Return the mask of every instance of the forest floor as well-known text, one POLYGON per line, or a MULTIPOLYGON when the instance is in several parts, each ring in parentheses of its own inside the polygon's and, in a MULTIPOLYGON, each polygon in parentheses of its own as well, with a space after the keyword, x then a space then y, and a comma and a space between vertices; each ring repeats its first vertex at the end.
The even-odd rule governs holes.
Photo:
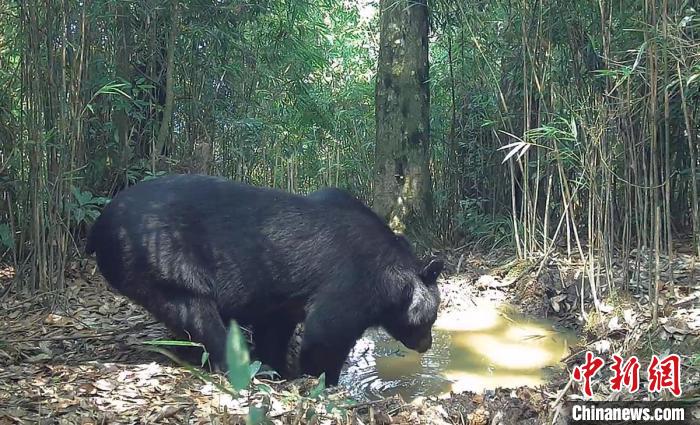
MULTIPOLYGON (((398 397, 363 403, 350 403, 340 387, 319 395, 315 378, 276 383, 255 377, 251 390, 232 396, 222 376, 203 374, 197 369, 181 367, 144 345, 145 341, 170 338, 168 331, 137 306, 108 290, 92 261, 74 262, 68 271, 65 290, 30 296, 14 290, 14 270, 4 267, 0 272, 0 423, 80 423, 244 423, 248 406, 263 404, 272 423, 332 423, 521 424, 566 423, 567 402, 582 399, 580 384, 571 380, 571 368, 584 362, 585 352, 591 350, 608 362, 614 352, 624 357, 637 354, 644 371, 652 354, 678 354, 681 358, 682 398, 698 401, 700 391, 700 261, 688 253, 679 253, 672 261, 662 260, 663 269, 658 326, 653 327, 645 282, 649 281, 648 258, 642 253, 633 253, 628 260, 640 273, 633 273, 629 293, 605 291, 596 313, 589 298, 582 300, 588 315, 581 320, 581 265, 552 255, 540 269, 540 262, 510 261, 502 253, 468 254, 458 252, 448 256, 448 273, 442 283, 443 311, 463 311, 480 299, 505 301, 532 317, 544 317, 562 327, 576 331, 580 340, 563 361, 565 368, 543 386, 500 389, 483 393, 452 393, 445 397, 419 398, 408 404, 398 397), (668 271, 673 270, 674 284, 669 284, 668 271)), ((632 394, 610 391, 608 381, 612 372, 606 367, 591 381, 595 400, 658 399, 661 395, 645 392, 646 374, 640 373, 642 390, 632 394)), ((614 263, 613 279, 622 279, 623 263, 614 263)))

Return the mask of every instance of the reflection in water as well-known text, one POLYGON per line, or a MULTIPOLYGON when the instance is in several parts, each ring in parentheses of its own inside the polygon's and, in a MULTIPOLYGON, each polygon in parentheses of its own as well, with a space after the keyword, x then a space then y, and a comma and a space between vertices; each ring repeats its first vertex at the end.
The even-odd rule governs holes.
POLYGON ((340 381, 356 399, 371 399, 399 394, 407 400, 420 396, 438 395, 453 391, 473 391, 478 392, 499 387, 512 388, 525 385, 534 386, 544 383, 544 368, 557 365, 560 359, 568 354, 568 347, 573 341, 573 335, 554 331, 551 325, 543 321, 535 321, 510 313, 498 310, 493 306, 484 306, 455 314, 441 316, 436 323, 433 332, 433 347, 422 355, 407 349, 380 330, 371 330, 359 341, 350 356, 350 365, 341 377, 340 381))

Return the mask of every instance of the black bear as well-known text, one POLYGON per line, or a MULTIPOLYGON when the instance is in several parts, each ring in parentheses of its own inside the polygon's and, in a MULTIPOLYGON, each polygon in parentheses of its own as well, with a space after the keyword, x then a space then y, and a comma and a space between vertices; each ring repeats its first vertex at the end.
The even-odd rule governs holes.
POLYGON ((289 340, 297 324, 303 322, 304 332, 300 356, 301 372, 317 376, 325 372, 328 385, 336 385, 343 363, 355 343, 368 327, 381 326, 408 348, 424 353, 432 344, 431 329, 436 318, 440 299, 436 281, 443 268, 443 263, 436 259, 424 264, 419 261, 404 238, 395 234, 368 208, 344 192, 333 192, 338 204, 318 195, 306 197, 268 188, 260 188, 215 177, 192 175, 175 175, 142 182, 119 193, 104 209, 91 230, 87 246, 87 253, 96 253, 99 269, 112 287, 141 305, 171 329, 205 345, 215 368, 225 370, 225 350, 226 326, 232 320, 252 326, 254 343, 259 359, 284 375, 289 340))

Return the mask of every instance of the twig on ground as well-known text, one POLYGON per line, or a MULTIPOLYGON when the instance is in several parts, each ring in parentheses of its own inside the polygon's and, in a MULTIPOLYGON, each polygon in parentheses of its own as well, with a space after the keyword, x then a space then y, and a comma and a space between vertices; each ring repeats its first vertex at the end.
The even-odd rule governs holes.
POLYGON ((558 405, 559 405, 571 386, 573 382, 572 377, 569 377, 569 380, 566 385, 559 393, 553 404, 551 405, 551 409, 555 412, 552 420, 552 424, 555 424, 557 419, 559 415, 559 410, 556 409, 558 405))

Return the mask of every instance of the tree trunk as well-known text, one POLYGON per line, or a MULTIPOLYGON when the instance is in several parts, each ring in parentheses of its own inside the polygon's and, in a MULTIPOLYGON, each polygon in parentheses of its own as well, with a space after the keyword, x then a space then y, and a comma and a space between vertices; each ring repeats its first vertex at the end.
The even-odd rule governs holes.
POLYGON ((432 212, 431 185, 428 162, 429 152, 428 12, 426 0, 380 0, 380 44, 376 84, 376 158, 374 184, 374 210, 388 221, 395 230, 404 231, 406 223, 418 218, 428 218, 432 212))
POLYGON ((179 21, 179 6, 177 0, 172 0, 172 25, 169 37, 167 49, 166 90, 165 104, 163 113, 163 117, 157 139, 155 152, 152 152, 152 158, 155 170, 155 157, 163 152, 167 140, 170 133, 170 127, 174 106, 174 82, 175 60, 175 52, 179 21))
MULTIPOLYGON (((116 11, 117 16, 116 19, 118 30, 116 44, 116 77, 123 82, 131 82, 132 78, 132 74, 130 54, 134 50, 130 19, 130 12, 128 3, 124 2, 119 2, 116 11)), ((119 162, 120 168, 125 171, 123 178, 125 185, 128 184, 128 178, 126 172, 128 168, 129 156, 129 144, 131 124, 127 112, 122 107, 114 111, 112 115, 113 123, 121 150, 121 157, 119 162)))

